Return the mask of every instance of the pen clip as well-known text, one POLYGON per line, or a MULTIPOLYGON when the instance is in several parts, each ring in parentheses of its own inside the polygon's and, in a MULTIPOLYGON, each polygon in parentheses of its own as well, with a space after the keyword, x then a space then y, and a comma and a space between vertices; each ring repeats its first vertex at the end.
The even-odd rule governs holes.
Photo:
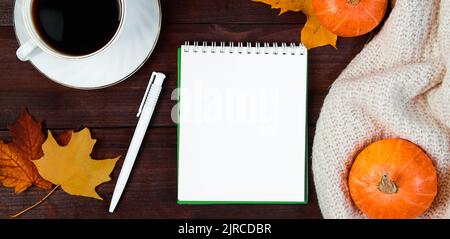
POLYGON ((150 78, 150 80, 145 92, 144 96, 141 103, 136 116, 139 117, 140 117, 141 114, 144 106, 146 102, 151 88, 154 82, 157 75, 156 72, 153 72, 150 78))

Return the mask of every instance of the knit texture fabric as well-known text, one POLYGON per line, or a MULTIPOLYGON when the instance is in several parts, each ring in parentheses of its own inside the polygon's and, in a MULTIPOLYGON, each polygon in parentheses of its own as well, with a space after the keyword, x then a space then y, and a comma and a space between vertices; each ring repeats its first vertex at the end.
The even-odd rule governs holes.
POLYGON ((406 139, 422 147, 432 159, 437 170, 438 180, 438 193, 431 207, 420 218, 450 218, 450 74, 447 70, 450 66, 450 0, 397 0, 396 4, 380 33, 357 55, 334 83, 326 98, 317 124, 312 153, 312 168, 318 201, 324 218, 366 218, 351 201, 348 186, 348 174, 355 157, 366 146, 378 139, 396 137, 406 139))

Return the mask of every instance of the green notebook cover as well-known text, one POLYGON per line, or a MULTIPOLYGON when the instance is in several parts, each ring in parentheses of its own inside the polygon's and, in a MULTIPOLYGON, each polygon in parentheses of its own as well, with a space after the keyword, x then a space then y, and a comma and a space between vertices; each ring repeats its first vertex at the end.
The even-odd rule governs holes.
MULTIPOLYGON (((280 204, 278 205, 287 204, 297 204, 304 205, 308 203, 308 147, 308 112, 306 112, 305 117, 306 126, 305 143, 306 143, 305 150, 305 191, 304 193, 305 197, 305 201, 189 201, 181 200, 177 199, 177 203, 181 205, 207 205, 230 204, 239 204, 243 205, 250 204, 280 204)), ((178 192, 178 184, 180 167, 179 166, 179 156, 180 130, 181 126, 180 115, 181 89, 181 60, 182 53, 181 48, 178 48, 178 58, 177 62, 178 72, 177 82, 178 92, 178 112, 177 135, 177 194, 178 192)), ((306 99, 306 103, 308 105, 308 90, 305 95, 306 99)), ((306 89, 308 89, 308 80, 306 83, 306 89)), ((306 105, 306 109, 308 109, 307 105, 306 105)))

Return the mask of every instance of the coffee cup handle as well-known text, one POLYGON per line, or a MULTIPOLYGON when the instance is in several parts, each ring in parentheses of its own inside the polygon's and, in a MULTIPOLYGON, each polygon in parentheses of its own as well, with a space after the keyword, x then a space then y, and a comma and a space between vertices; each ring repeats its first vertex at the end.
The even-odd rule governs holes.
POLYGON ((26 43, 19 47, 19 48, 16 52, 16 54, 19 60, 24 61, 28 61, 33 57, 36 55, 38 49, 39 49, 35 42, 31 39, 26 42, 26 43))

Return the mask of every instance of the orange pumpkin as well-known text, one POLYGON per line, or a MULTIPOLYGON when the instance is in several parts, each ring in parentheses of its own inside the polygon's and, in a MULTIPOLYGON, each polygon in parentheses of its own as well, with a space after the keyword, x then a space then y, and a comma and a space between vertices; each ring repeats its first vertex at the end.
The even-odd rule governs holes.
POLYGON ((376 142, 370 145, 360 152, 353 164, 349 174, 349 190, 354 203, 361 211, 371 218, 414 218, 420 216, 423 212, 429 208, 437 193, 437 177, 435 168, 431 160, 421 148, 411 142, 401 139, 385 139, 376 142))
POLYGON ((350 37, 359 36, 367 33, 374 29, 382 20, 385 14, 387 7, 387 0, 313 0, 313 5, 316 17, 322 25, 336 35, 344 37, 350 37))

